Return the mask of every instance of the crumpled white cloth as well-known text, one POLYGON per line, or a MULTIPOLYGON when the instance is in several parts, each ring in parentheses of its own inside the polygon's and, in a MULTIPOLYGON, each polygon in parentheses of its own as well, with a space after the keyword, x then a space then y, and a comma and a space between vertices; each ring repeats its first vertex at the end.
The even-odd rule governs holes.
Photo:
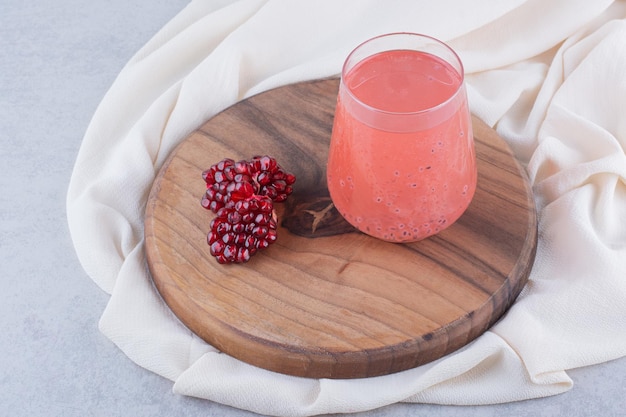
POLYGON ((78 256, 88 275, 111 296, 100 322, 101 331, 138 364, 174 381, 174 392, 203 398, 268 415, 296 416, 363 411, 400 401, 448 404, 490 404, 560 394, 573 386, 565 370, 606 361, 626 355, 626 229, 621 221, 626 215, 626 1, 597 0, 491 0, 394 1, 194 0, 138 52, 121 72, 94 115, 78 155, 67 198, 68 221, 78 256), (360 42, 378 34, 400 31, 423 32, 451 43, 465 64, 471 110, 498 131, 528 168, 539 212, 539 244, 536 262, 527 286, 506 316, 489 331, 464 348, 433 363, 393 375, 357 380, 316 380, 281 375, 247 365, 207 345, 178 322, 154 290, 145 264, 142 232, 145 202, 156 172, 175 145, 217 112, 248 96, 288 83, 338 75, 346 54, 360 42))

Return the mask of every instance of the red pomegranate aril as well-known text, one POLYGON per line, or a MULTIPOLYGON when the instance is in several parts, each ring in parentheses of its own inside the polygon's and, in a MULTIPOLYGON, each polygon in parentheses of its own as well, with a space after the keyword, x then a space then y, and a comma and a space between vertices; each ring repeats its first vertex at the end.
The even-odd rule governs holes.
POLYGON ((235 201, 234 209, 239 213, 243 215, 250 214, 250 211, 255 209, 254 208, 252 202, 249 199, 245 200, 240 200, 236 202, 235 201))
POLYGON ((239 173, 240 174, 250 174, 250 167, 248 161, 244 160, 237 161, 234 165, 235 172, 239 173))
POLYGON ((231 230, 231 226, 225 219, 221 218, 216 218, 214 222, 212 222, 212 230, 213 230, 220 236, 222 236, 227 233, 231 230))
POLYGON ((235 162, 233 159, 227 158, 219 162, 216 167, 220 171, 224 171, 226 167, 231 166, 235 164, 235 162))
POLYGON ((242 215, 242 222, 245 223, 249 223, 254 220, 255 216, 254 217, 254 213, 246 213, 242 215))
POLYGON ((284 202, 287 198, 287 196, 283 194, 279 194, 275 199, 275 201, 281 203, 279 202, 284 202))
POLYGON ((282 180, 278 180, 278 181, 275 180, 273 184, 273 186, 277 192, 282 193, 287 189, 287 185, 286 181, 282 180))
POLYGON ((264 225, 268 224, 269 220, 265 214, 261 213, 260 213, 255 217, 254 222, 258 225, 264 225))
POLYGON ((267 172, 262 172, 257 176, 257 180, 260 185, 263 186, 270 184, 272 180, 272 176, 267 172))
POLYGON ((264 195, 274 200, 279 196, 279 194, 276 189, 271 185, 269 185, 263 188, 263 195, 264 195))
POLYGON ((240 222, 241 222, 242 216, 241 214, 236 211, 232 211, 228 213, 228 218, 227 216, 228 222, 232 225, 234 225, 240 222))
POLYGON ((213 177, 216 182, 219 183, 220 183, 226 180, 224 173, 220 171, 219 171, 215 173, 213 177))
POLYGON ((273 205, 271 201, 272 200, 266 199, 259 201, 258 206, 260 211, 267 213, 270 213, 273 209, 273 205))
POLYGON ((244 233, 236 233, 238 234, 234 235, 234 243, 239 247, 240 247, 244 246, 246 241, 247 235, 244 233))
POLYGON ((266 240, 259 240, 256 245, 257 249, 266 249, 270 244, 271 243, 266 240))
POLYGON ((256 248, 257 239, 253 236, 249 235, 248 234, 245 240, 244 245, 244 246, 249 249, 256 248))
POLYGON ((233 181, 235 181, 235 183, 242 183, 244 182, 249 183, 251 179, 252 178, 248 175, 243 173, 236 173, 233 178, 233 181))
POLYGON ((209 245, 213 244, 215 242, 220 239, 220 237, 216 232, 212 231, 208 233, 207 237, 207 241, 209 245))
POLYGON ((272 243, 277 240, 277 234, 276 229, 269 229, 267 235, 265 236, 265 240, 266 240, 271 243, 272 243))
POLYGON ((264 156, 260 157, 259 161, 261 170, 268 171, 275 169, 277 165, 276 160, 266 155, 267 156, 264 156))
POLYGON ((215 202, 206 197, 203 197, 201 200, 201 206, 206 209, 210 209, 211 204, 215 203, 215 202))
POLYGON ((236 182, 231 193, 231 199, 234 201, 240 201, 246 199, 255 194, 255 190, 253 185, 249 182, 236 182))
POLYGON ((241 246, 238 250, 236 257, 236 262, 242 263, 245 262, 249 261, 251 257, 250 251, 246 248, 241 246))
POLYGON ((226 245, 222 240, 217 240, 210 245, 210 253, 214 256, 216 256, 223 253, 224 249, 226 245))
POLYGON ((223 235, 221 239, 223 243, 228 244, 226 245, 234 244, 235 236, 233 233, 225 233, 227 234, 223 235))
POLYGON ((253 236, 257 237, 258 238, 262 238, 266 236, 268 231, 268 228, 264 226, 258 226, 254 228, 252 232, 253 236))
POLYGON ((227 244, 224 248, 223 252, 222 253, 226 259, 230 261, 234 261, 238 250, 237 246, 233 244, 227 244))
POLYGON ((250 213, 251 212, 254 212, 259 210, 259 200, 257 199, 250 199, 249 201, 248 199, 250 213))

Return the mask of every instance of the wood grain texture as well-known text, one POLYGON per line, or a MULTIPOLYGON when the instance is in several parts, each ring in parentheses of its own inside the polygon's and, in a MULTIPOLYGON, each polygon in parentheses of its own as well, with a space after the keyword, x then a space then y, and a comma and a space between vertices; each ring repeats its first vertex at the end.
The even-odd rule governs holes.
POLYGON ((313 218, 307 220, 302 210, 321 211, 326 207, 325 168, 338 84, 336 79, 290 85, 246 99, 209 120, 175 149, 156 179, 147 204, 145 224, 146 255, 153 280, 164 301, 186 326, 213 346, 245 362, 280 373, 317 378, 357 378, 389 374, 428 363, 462 347, 488 329, 508 309, 524 286, 534 260, 537 236, 536 212, 526 175, 502 139, 477 118, 473 119, 479 173, 477 190, 471 206, 457 222, 439 234, 417 243, 397 244, 384 242, 354 231, 337 219, 312 229, 313 218), (213 214, 199 206, 205 187, 200 172, 223 158, 241 159, 264 153, 273 154, 284 167, 298 176, 291 205, 278 205, 279 220, 298 216, 279 228, 279 241, 244 264, 220 265, 210 255, 206 237, 213 214))

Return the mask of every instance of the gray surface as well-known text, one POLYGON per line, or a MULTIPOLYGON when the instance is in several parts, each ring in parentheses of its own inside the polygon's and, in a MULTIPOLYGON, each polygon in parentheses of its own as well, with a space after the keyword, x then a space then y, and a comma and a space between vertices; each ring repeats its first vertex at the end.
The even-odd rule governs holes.
MULTIPOLYGON (((108 298, 86 275, 77 261, 68 233, 65 211, 65 197, 72 168, 84 131, 100 100, 124 64, 158 29, 187 4, 186 0, 83 1, 71 0, 28 2, 13 0, 0 0, 0 200, 0 258, 2 262, 0 316, 0 416, 250 416, 254 414, 206 401, 174 395, 171 391, 172 383, 135 365, 98 331, 97 324, 108 298)), ((364 416, 578 416, 625 416, 626 358, 613 362, 570 372, 576 384, 572 390, 560 396, 517 403, 482 407, 447 407, 427 405, 396 405, 357 415, 364 416)))

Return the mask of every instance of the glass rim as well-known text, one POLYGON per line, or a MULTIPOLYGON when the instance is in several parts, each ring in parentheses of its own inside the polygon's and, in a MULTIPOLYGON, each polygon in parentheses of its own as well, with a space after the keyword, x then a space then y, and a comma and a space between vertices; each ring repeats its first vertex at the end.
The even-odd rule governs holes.
MULTIPOLYGON (((348 93, 351 99, 368 110, 383 114, 398 116, 407 115, 419 115, 432 112, 444 107, 456 99, 459 94, 464 89, 465 77, 463 63, 456 51, 444 42, 434 37, 420 33, 399 31, 401 32, 395 32, 387 33, 375 36, 364 41, 357 45, 348 55, 344 61, 342 68, 340 82, 344 86, 343 90, 348 93), (344 82, 345 77, 349 71, 347 71, 348 64, 351 58, 364 46, 382 38, 396 37, 398 36, 418 37, 429 40, 442 47, 449 52, 450 52, 458 65, 458 72, 461 81, 458 87, 453 94, 444 101, 426 109, 405 112, 391 111, 378 108, 364 102, 356 96, 348 86, 344 82)), ((377 53, 402 50, 416 50, 414 49, 398 47, 394 49, 390 48, 379 51, 366 56, 358 60, 351 68, 352 69, 357 64, 377 53)), ((439 56, 447 62, 449 61, 439 56)))

